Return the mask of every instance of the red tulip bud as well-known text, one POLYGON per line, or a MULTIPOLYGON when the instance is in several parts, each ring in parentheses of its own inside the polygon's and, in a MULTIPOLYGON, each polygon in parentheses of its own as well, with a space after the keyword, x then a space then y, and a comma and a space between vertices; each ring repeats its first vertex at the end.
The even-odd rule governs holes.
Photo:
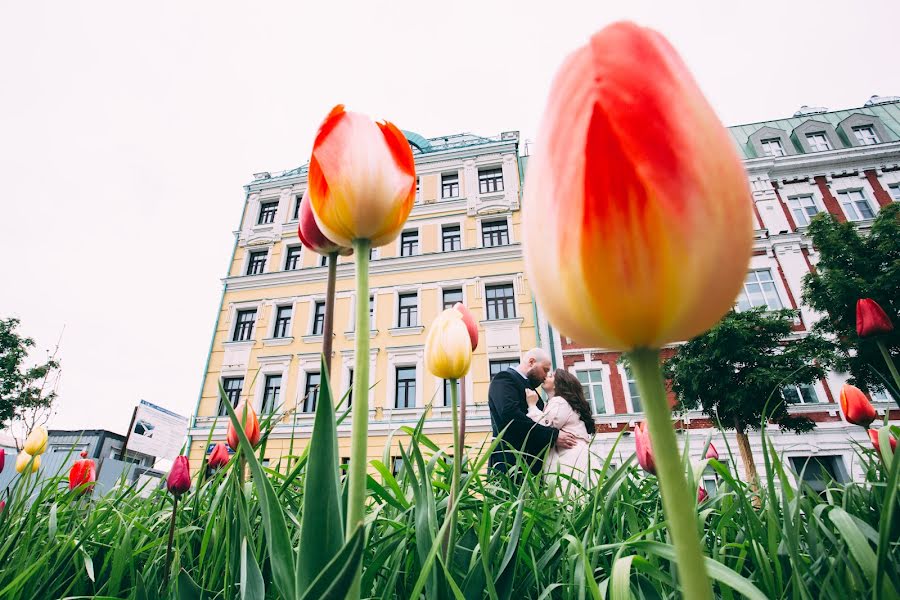
POLYGON ((80 455, 82 459, 75 462, 71 468, 69 474, 69 489, 73 490, 82 486, 81 493, 90 493, 93 489, 96 478, 96 469, 95 462, 91 459, 87 459, 87 451, 82 451, 80 455))
POLYGON ((208 457, 208 464, 210 468, 215 469, 222 467, 228 463, 230 457, 226 446, 223 442, 218 442, 208 457))
POLYGON ((179 496, 191 488, 191 479, 189 462, 186 456, 181 455, 176 457, 167 479, 167 487, 169 492, 176 496, 179 496))
POLYGON ((893 330, 893 325, 885 312, 879 304, 873 300, 867 298, 858 300, 856 308, 856 315, 857 321, 856 325, 858 337, 862 338, 889 333, 893 330))
POLYGON ((466 326, 472 345, 473 352, 477 347, 479 339, 477 322, 472 314, 464 304, 460 303, 456 303, 453 308, 458 311, 463 315, 463 321, 466 326))
POLYGON ((649 473, 656 474, 655 464, 653 456, 649 432, 646 423, 641 422, 636 425, 634 430, 636 447, 637 458, 640 466, 649 473))
POLYGON ((697 496, 697 500, 698 504, 703 502, 707 499, 708 495, 707 491, 701 486, 702 487, 698 487, 697 496))
POLYGON ((860 389, 854 386, 846 384, 842 388, 840 394, 840 405, 845 418, 849 422, 867 428, 877 417, 875 409, 860 389))
POLYGON ((303 245, 304 246, 322 255, 326 255, 336 252, 342 255, 349 255, 353 252, 352 248, 342 247, 328 239, 321 231, 315 219, 311 204, 307 193, 304 193, 301 202, 298 235, 303 245))
POLYGON ((0 471, 1 473, 3 469, 5 464, 5 450, 1 448, 0 449, 0 471))
POLYGON ((719 460, 719 454, 716 449, 714 445, 710 442, 705 458, 719 460))
MULTIPOLYGON (((868 429, 868 434, 874 448, 880 455, 880 446, 879 435, 879 431, 875 429, 868 429)), ((890 442, 891 451, 895 453, 897 445, 897 440, 890 432, 888 435, 890 442)))
POLYGON ((0 500, 0 513, 1 513, 5 510, 6 502, 2 500, 0 500))
MULTIPOLYGON (((252 407, 243 400, 235 408, 235 412, 239 420, 243 426, 244 432, 252 446, 255 446, 259 441, 261 433, 258 419, 256 414, 252 407), (246 410, 246 418, 244 414, 246 410)), ((239 438, 232 422, 229 420, 226 439, 229 447, 233 450, 237 451, 239 444, 239 438)))

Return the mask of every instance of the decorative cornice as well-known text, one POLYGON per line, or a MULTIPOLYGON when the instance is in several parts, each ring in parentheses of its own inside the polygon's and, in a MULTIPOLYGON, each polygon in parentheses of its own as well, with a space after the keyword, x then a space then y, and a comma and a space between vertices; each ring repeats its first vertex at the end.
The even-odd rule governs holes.
POLYGON ((807 176, 811 174, 843 173, 854 169, 879 169, 886 165, 900 164, 900 142, 891 142, 867 146, 844 148, 808 154, 795 154, 782 157, 765 157, 745 160, 744 165, 750 176, 764 173, 774 179, 788 179, 807 176))

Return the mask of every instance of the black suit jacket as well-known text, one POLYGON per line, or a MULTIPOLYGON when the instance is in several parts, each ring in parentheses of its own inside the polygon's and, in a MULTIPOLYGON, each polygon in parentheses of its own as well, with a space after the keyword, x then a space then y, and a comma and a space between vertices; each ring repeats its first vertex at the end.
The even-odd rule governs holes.
MULTIPOLYGON (((503 473, 516 464, 516 457, 510 450, 523 451, 533 473, 538 474, 542 467, 542 457, 545 450, 555 444, 559 433, 557 429, 538 424, 527 416, 527 403, 525 399, 526 381, 516 370, 508 369, 497 374, 490 383, 488 403, 491 417, 493 434, 497 438, 503 431, 502 440, 491 455, 490 466, 503 473)), ((543 403, 539 401, 539 409, 543 403)))

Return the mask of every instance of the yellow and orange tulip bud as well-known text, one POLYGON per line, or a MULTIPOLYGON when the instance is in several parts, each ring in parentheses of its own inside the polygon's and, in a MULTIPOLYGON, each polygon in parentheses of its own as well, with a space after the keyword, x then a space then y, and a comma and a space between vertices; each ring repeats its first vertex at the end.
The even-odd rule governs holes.
MULTIPOLYGON (((21 474, 27 469, 29 462, 32 458, 32 455, 23 450, 17 456, 15 468, 18 473, 21 474)), ((31 465, 31 472, 34 473, 39 469, 41 461, 40 455, 34 455, 31 465)))
POLYGON ((321 125, 314 142, 308 175, 308 193, 317 224, 325 237, 340 246, 351 247, 354 240, 369 239, 373 247, 385 245, 397 237, 404 226, 415 200, 416 175, 411 147, 402 132, 390 122, 379 122, 359 113, 345 111, 343 104, 334 108, 321 125))
POLYGON ((425 345, 425 358, 426 366, 431 373, 437 377, 445 379, 458 379, 464 376, 469 370, 472 356, 472 341, 462 312, 454 308, 448 308, 441 313, 430 326, 425 345))
POLYGON ((851 423, 867 428, 877 417, 876 410, 862 391, 858 388, 852 385, 844 384, 841 389, 839 398, 842 411, 846 420, 851 423))
MULTIPOLYGON (((252 406, 242 400, 235 408, 236 415, 243 427, 244 432, 252 446, 256 446, 260 439, 261 433, 258 418, 252 406), (246 410, 246 418, 244 415, 246 410)), ((233 423, 229 420, 226 436, 226 440, 229 447, 236 452, 239 447, 239 439, 233 423)))
POLYGON ((734 144, 674 48, 658 32, 623 21, 604 28, 566 59, 553 83, 536 145, 526 176, 524 208, 524 252, 528 276, 539 303, 555 327, 581 344, 615 349, 658 348, 667 343, 692 338, 713 326, 733 305, 746 274, 752 248, 752 201, 747 178, 734 144))
POLYGON ((23 448, 24 451, 33 456, 37 456, 44 453, 46 449, 48 438, 48 433, 46 428, 42 426, 36 426, 31 432, 26 439, 23 448))

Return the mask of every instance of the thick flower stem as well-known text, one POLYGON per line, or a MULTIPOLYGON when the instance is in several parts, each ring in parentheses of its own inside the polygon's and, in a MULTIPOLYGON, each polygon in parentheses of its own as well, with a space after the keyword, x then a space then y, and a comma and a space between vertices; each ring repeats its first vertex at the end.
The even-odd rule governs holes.
POLYGON ((331 377, 332 348, 333 344, 333 325, 337 262, 338 258, 337 252, 333 252, 328 255, 328 270, 326 291, 325 308, 323 327, 323 352, 325 359, 326 370, 330 381, 331 377))
MULTIPOLYGON (((900 375, 886 346, 883 340, 877 340, 876 343, 881 352, 895 383, 897 391, 900 392, 900 375)), ((900 397, 897 397, 896 394, 891 394, 895 399, 899 406, 900 404, 900 397)))
POLYGON ((450 523, 443 541, 444 559, 450 559, 454 542, 454 536, 456 521, 456 514, 455 507, 461 475, 461 465, 463 451, 458 414, 458 390, 459 380, 450 378, 451 413, 454 449, 450 490, 447 507, 447 511, 450 523))
POLYGON ((682 589, 681 597, 693 600, 711 600, 712 590, 706 572, 697 529, 694 498, 691 494, 685 478, 685 471, 678 448, 660 366, 658 350, 641 348, 630 353, 630 360, 646 414, 665 515, 675 548, 678 573, 682 589))
MULTIPOLYGON (((360 239, 353 242, 356 264, 356 307, 355 330, 356 341, 354 378, 352 395, 353 401, 351 439, 351 452, 348 470, 349 482, 345 536, 349 540, 364 523, 364 507, 366 488, 366 478, 368 430, 368 410, 370 333, 369 312, 369 285, 368 272, 371 240, 360 239)), ((360 568, 357 572, 353 585, 348 593, 347 598, 352 600, 360 598, 360 568)))
POLYGON ((168 587, 171 564, 171 555, 173 544, 176 519, 176 515, 178 500, 178 496, 174 496, 173 506, 170 524, 167 549, 166 554, 166 559, 164 575, 164 589, 168 587))

